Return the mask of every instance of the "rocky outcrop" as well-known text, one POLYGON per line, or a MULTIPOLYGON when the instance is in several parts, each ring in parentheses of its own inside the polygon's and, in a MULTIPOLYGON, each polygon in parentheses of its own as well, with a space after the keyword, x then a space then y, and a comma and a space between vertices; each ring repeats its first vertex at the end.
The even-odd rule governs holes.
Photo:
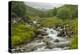
POLYGON ((37 35, 45 36, 49 34, 48 33, 44 31, 46 31, 46 29, 38 29, 37 31, 37 35))
POLYGON ((39 50, 39 51, 43 51, 43 50, 49 49, 49 50, 52 50, 57 48, 57 49, 68 49, 69 47, 70 46, 69 41, 66 39, 66 36, 64 32, 66 31, 64 29, 63 30, 59 30, 59 29, 57 31, 55 30, 54 32, 53 29, 50 30, 50 29, 48 29, 50 31, 46 32, 47 31, 47 29, 44 29, 42 28, 42 29, 39 29, 37 30, 36 37, 34 38, 35 39, 28 43, 27 44, 15 49, 13 49, 13 52, 31 52, 31 51, 36 51, 39 50), (61 32, 57 35, 55 34, 55 31, 57 32, 58 31, 61 32), (51 34, 52 36, 49 36, 48 34, 51 34), (55 37, 54 35, 56 35, 55 37), (53 36, 54 36, 54 37, 53 36), (53 37, 53 38, 52 38, 53 37), (65 37, 65 38, 64 37, 65 37), (66 40, 65 40, 66 39, 66 40))

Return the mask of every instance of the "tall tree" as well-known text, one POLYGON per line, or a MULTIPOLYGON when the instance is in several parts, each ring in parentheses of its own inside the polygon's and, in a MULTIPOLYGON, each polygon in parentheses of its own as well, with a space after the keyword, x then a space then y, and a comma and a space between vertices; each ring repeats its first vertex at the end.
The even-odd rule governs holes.
POLYGON ((71 13, 70 15, 70 9, 63 7, 65 8, 62 8, 58 9, 57 14, 58 17, 64 20, 64 19, 69 18, 70 18, 71 13))
POLYGON ((55 16, 56 16, 57 12, 57 8, 54 8, 52 11, 52 15, 55 16))
POLYGON ((26 14, 26 4, 25 6, 24 2, 18 1, 20 2, 16 1, 11 1, 11 16, 15 16, 22 17, 26 14))

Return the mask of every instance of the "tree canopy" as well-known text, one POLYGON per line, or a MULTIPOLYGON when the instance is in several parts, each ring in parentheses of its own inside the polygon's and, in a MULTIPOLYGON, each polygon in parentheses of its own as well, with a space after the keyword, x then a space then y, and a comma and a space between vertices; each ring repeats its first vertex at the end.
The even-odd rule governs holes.
POLYGON ((25 6, 24 2, 22 2, 12 1, 11 4, 11 14, 12 18, 13 16, 18 17, 16 16, 21 17, 25 16, 26 12, 26 4, 25 6))

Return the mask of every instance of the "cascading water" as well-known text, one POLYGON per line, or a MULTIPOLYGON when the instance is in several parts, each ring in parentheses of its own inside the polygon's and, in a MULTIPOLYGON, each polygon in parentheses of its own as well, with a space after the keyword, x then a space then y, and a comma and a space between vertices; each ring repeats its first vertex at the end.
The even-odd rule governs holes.
MULTIPOLYGON (((43 28, 46 29, 46 31, 44 31, 48 33, 48 37, 53 38, 51 40, 49 40, 47 38, 48 42, 49 42, 52 44, 51 46, 53 45, 53 47, 51 49, 45 48, 46 45, 39 48, 37 48, 37 50, 34 51, 45 51, 45 50, 63 50, 63 49, 68 49, 69 48, 68 45, 70 41, 66 39, 66 37, 59 37, 57 36, 59 34, 59 31, 54 30, 53 28, 43 28), (56 39, 57 41, 55 41, 56 39), (39 49, 39 50, 38 50, 39 49)), ((46 40, 45 41, 46 41, 46 40)))
POLYGON ((48 36, 54 39, 58 39, 57 35, 58 35, 59 32, 51 28, 46 28, 47 31, 46 31, 48 34, 48 36))
MULTIPOLYGON (((17 47, 17 49, 16 50, 13 50, 13 52, 18 52, 19 51, 19 52, 30 52, 30 51, 46 51, 46 50, 64 50, 64 49, 69 49, 69 44, 70 44, 70 41, 66 37, 59 37, 57 36, 60 33, 60 31, 57 31, 54 29, 53 28, 46 28, 44 27, 44 28, 42 28, 43 31, 45 29, 46 31, 43 32, 47 33, 49 35, 41 36, 42 38, 35 37, 35 39, 29 43, 27 43, 28 44, 22 45, 22 47, 17 47), (18 49, 18 50, 17 50, 18 49)), ((36 22, 34 21, 35 24, 36 22)), ((62 29, 59 29, 62 30, 62 29)))

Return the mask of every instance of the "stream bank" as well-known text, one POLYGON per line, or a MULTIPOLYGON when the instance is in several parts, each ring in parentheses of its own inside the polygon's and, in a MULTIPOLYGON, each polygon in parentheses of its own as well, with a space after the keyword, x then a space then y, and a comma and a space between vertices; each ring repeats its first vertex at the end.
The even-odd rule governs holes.
POLYGON ((71 44, 71 42, 70 39, 68 39, 67 35, 66 35, 66 31, 63 32, 63 31, 65 28, 60 28, 60 27, 58 27, 55 30, 54 27, 53 28, 46 28, 46 27, 40 28, 38 29, 38 31, 37 31, 37 36, 33 39, 34 40, 24 45, 19 46, 13 49, 12 49, 12 52, 31 52, 31 51, 47 51, 48 50, 48 51, 51 50, 52 51, 52 50, 66 50, 70 48, 70 44, 71 44), (62 32, 63 32, 63 33, 62 32), (61 35, 60 35, 61 34, 61 35))

